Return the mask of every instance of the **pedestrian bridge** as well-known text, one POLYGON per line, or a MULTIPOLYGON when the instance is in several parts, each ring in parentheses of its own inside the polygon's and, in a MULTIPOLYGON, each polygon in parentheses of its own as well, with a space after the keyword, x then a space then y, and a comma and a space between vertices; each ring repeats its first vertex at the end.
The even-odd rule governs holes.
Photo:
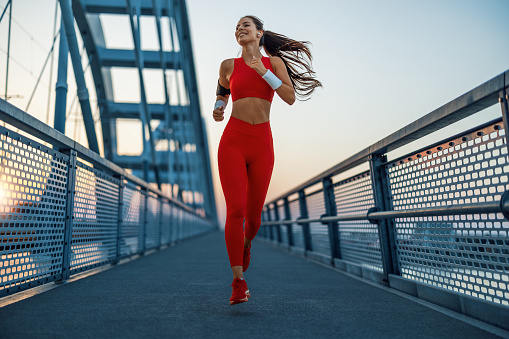
POLYGON ((0 99, 0 120, 8 124, 0 129, 1 182, 0 263, 0 337, 138 337, 142 336, 213 337, 253 336, 264 337, 472 337, 509 336, 509 222, 507 140, 509 70, 474 89, 266 204, 260 234, 253 248, 253 263, 246 275, 252 296, 248 303, 232 307, 228 303, 231 279, 224 242, 216 221, 201 211, 178 201, 13 106, 0 99), (439 141, 417 147, 400 157, 391 153, 444 127, 499 104, 503 116, 439 141))

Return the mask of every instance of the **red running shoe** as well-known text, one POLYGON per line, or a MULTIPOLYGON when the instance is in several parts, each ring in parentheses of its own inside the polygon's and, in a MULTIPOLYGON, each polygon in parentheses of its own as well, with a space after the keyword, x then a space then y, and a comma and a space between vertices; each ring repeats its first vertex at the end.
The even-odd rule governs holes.
POLYGON ((230 305, 233 305, 245 302, 247 302, 249 297, 251 296, 247 287, 247 284, 245 280, 241 280, 240 278, 235 278, 233 281, 232 285, 231 285, 233 290, 232 295, 230 299, 230 305))
POLYGON ((243 257, 243 272, 244 272, 248 269, 251 259, 250 251, 251 245, 251 243, 248 248, 244 248, 243 257))

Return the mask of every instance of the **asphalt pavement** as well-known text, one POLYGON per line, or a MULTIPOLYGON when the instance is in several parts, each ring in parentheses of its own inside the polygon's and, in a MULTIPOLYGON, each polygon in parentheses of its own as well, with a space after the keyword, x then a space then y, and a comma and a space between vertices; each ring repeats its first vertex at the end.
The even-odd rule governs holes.
POLYGON ((491 338, 496 336, 479 328, 398 295, 363 282, 298 256, 292 255, 259 241, 253 242, 251 266, 245 275, 252 296, 247 303, 229 306, 232 278, 223 233, 217 232, 201 236, 87 277, 68 283, 18 302, 0 308, 0 338, 491 338))

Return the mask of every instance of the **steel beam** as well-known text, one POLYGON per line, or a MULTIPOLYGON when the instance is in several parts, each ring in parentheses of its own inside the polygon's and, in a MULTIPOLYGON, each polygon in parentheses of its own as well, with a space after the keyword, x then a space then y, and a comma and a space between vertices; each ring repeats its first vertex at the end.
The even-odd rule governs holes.
POLYGON ((146 153, 148 148, 149 150, 154 173, 156 178, 156 182, 160 190, 161 187, 161 182, 159 176, 159 171, 156 160, 155 151, 155 145, 152 134, 150 109, 147 102, 143 72, 143 56, 141 52, 141 47, 139 25, 139 19, 140 15, 139 10, 139 6, 134 6, 135 12, 133 12, 133 8, 131 0, 126 0, 129 17, 132 33, 135 49, 136 62, 138 66, 137 68, 140 82, 141 104, 141 115, 144 145, 144 153, 146 153), (146 140, 145 133, 145 127, 148 133, 148 141, 146 140), (136 22, 134 21, 136 16, 136 22), (145 147, 146 144, 149 147, 145 147))
MULTIPOLYGON (((139 119, 140 117, 139 111, 140 111, 140 103, 126 103, 109 101, 105 104, 108 106, 108 110, 110 118, 117 119, 139 119)), ((165 104, 148 104, 151 115, 152 120, 165 120, 165 104)), ((183 114, 186 108, 185 106, 170 106, 171 113, 171 117, 172 121, 180 121, 181 119, 188 120, 183 114)))
MULTIPOLYGON (((101 59, 104 67, 124 67, 126 68, 137 67, 136 55, 136 51, 130 50, 114 49, 110 49, 99 47, 95 50, 97 50, 98 55, 101 59)), ((157 51, 142 51, 143 68, 161 69, 160 53, 157 51)), ((179 64, 175 62, 176 56, 175 57, 176 52, 165 52, 163 53, 165 61, 163 65, 168 69, 180 69, 179 64)))
POLYGON ((11 4, 12 2, 12 0, 8 0, 7 4, 5 6, 1 16, 0 17, 0 22, 1 22, 5 14, 5 13, 11 4))
MULTIPOLYGON (((125 5, 125 0, 110 0, 106 1, 102 0, 80 0, 83 2, 87 12, 89 13, 106 14, 128 14, 125 5)), ((140 11, 141 15, 154 15, 154 11, 151 0, 137 0, 140 1, 140 11)), ((166 7, 162 7, 162 11, 165 16, 168 12, 166 7)))
POLYGON ((174 10, 176 15, 174 15, 180 44, 183 52, 185 61, 183 65, 185 80, 188 85, 189 96, 191 113, 193 117, 197 150, 198 155, 201 159, 202 166, 197 169, 202 171, 200 178, 205 179, 201 186, 207 189, 203 191, 209 199, 206 198, 208 214, 217 221, 217 213, 215 203, 210 161, 208 142, 205 137, 205 123, 200 113, 198 89, 194 64, 193 52, 190 37, 191 35, 189 26, 187 8, 184 0, 173 0, 174 6, 167 5, 169 10, 174 10))
MULTIPOLYGON (((152 0, 153 7, 155 12, 155 15, 157 31, 159 48, 159 52, 160 66, 163 72, 163 78, 165 103, 163 107, 164 117, 164 123, 160 124, 164 129, 163 135, 165 140, 169 143, 170 142, 169 133, 169 129, 173 127, 173 125, 169 95, 168 81, 167 80, 166 71, 167 67, 166 62, 166 54, 163 50, 162 32, 160 19, 160 15, 162 15, 162 11, 160 11, 159 4, 159 0, 152 0)), ((173 173, 171 164, 172 164, 171 154, 169 148, 168 150, 166 159, 168 166, 168 178, 173 173)))
POLYGON ((60 37, 59 46, 59 53, 58 70, 56 88, 55 107, 54 124, 54 128, 65 135, 66 115, 66 101, 68 88, 67 83, 68 60, 69 56, 69 49, 63 20, 61 19, 60 37))
POLYGON ((69 0, 59 0, 66 34, 73 67, 77 86, 78 88, 77 92, 82 112, 89 148, 98 154, 100 154, 99 147, 95 130, 95 125, 89 100, 89 95, 81 62, 81 58, 76 35, 74 28, 74 16, 70 5, 69 0))
POLYGON ((110 69, 106 67, 102 67, 101 60, 97 50, 105 46, 105 40, 100 19, 98 15, 89 15, 84 12, 81 1, 73 0, 73 12, 87 52, 91 72, 93 77, 98 104, 100 113, 104 153, 104 157, 111 160, 117 149, 116 138, 116 130, 115 121, 110 118, 106 104, 113 99, 113 89, 110 69))
POLYGON ((5 12, 8 6, 9 8, 9 14, 8 35, 8 43, 6 61, 6 71, 5 90, 5 94, 4 99, 8 101, 8 75, 9 71, 10 51, 11 34, 12 16, 12 1, 10 0, 9 1, 6 5, 3 14, 2 12, 2 17, 4 16, 5 12))

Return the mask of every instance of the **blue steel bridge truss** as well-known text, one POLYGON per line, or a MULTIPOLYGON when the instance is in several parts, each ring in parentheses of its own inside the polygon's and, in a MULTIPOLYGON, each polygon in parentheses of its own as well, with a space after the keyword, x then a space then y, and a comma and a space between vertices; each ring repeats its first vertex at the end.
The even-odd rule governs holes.
MULTIPOLYGON (((83 69, 78 65, 77 46, 72 18, 75 19, 86 50, 95 87, 99 107, 105 158, 124 168, 131 169, 133 174, 151 183, 170 184, 178 199, 182 199, 182 192, 187 192, 187 203, 217 221, 206 132, 200 112, 195 70, 186 5, 184 0, 72 0, 72 9, 65 0, 61 0, 62 18, 62 30, 67 34, 61 34, 60 55, 66 55, 68 47, 73 64, 84 121, 90 148, 98 153, 95 129, 89 112, 88 93, 83 79, 81 89, 79 77, 83 77, 83 69), (113 49, 106 46, 101 20, 101 14, 121 15, 129 17, 131 32, 134 49, 113 49), (143 153, 137 156, 118 155, 117 125, 118 119, 140 120, 142 127, 143 153), (140 102, 115 102, 112 74, 113 68, 136 69, 139 77, 140 102), (148 103, 143 69, 154 69, 161 70, 166 102, 158 104, 148 103), (156 21, 159 50, 141 50, 140 16, 152 16, 156 21), (163 29, 169 30, 171 51, 163 50, 163 29), (171 88, 167 76, 169 70, 180 76, 181 81, 174 81, 176 88, 171 88), (171 93, 177 93, 176 97, 170 98, 171 93), (170 27, 162 27, 163 23, 170 27)), ((62 121, 62 114, 58 117, 58 105, 63 106, 57 94, 55 120, 62 121)), ((68 66, 61 56, 58 69, 68 66)), ((63 86, 57 84, 57 90, 63 86)))

